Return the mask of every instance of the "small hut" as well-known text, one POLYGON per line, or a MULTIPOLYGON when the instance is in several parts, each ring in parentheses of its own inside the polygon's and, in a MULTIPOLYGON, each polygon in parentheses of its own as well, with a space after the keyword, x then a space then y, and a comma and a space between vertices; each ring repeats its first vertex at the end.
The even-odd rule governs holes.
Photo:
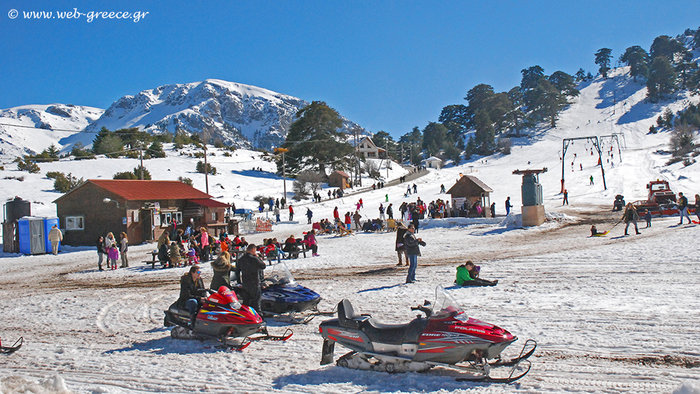
POLYGON ((350 177, 347 173, 337 170, 329 175, 328 185, 331 187, 338 187, 342 189, 349 187, 348 181, 350 177))
POLYGON ((426 168, 433 168, 438 169, 442 168, 443 164, 443 160, 434 156, 432 156, 424 160, 426 168))
POLYGON ((491 217, 490 204, 490 194, 493 190, 476 177, 471 175, 462 175, 460 179, 446 192, 451 195, 451 204, 454 216, 462 216, 475 217, 479 216, 486 217, 491 217))

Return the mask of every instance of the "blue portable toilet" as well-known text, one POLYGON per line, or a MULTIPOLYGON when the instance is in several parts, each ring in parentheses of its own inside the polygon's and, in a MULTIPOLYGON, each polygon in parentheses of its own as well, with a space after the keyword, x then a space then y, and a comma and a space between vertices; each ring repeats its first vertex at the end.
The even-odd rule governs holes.
POLYGON ((58 218, 53 218, 31 217, 27 216, 18 220, 19 240, 19 252, 25 254, 42 254, 51 251, 51 244, 48 238, 49 231, 54 224, 58 225, 58 218))
MULTIPOLYGON (((58 218, 44 218, 45 249, 46 253, 52 252, 52 247, 51 243, 49 239, 49 233, 54 225, 60 228, 58 218)), ((58 249, 60 252, 61 246, 60 241, 58 249)))

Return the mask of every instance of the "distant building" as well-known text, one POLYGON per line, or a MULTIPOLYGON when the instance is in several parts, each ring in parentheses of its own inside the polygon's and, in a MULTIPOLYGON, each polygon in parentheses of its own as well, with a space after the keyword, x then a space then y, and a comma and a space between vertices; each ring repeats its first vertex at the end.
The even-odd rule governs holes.
POLYGON ((446 192, 451 195, 451 207, 455 216, 476 216, 491 217, 490 206, 490 194, 493 190, 476 177, 471 175, 462 175, 460 179, 446 192), (483 213, 479 214, 477 207, 479 204, 483 213))
POLYGON ((371 138, 367 137, 363 137, 358 144, 358 151, 365 159, 369 158, 374 159, 382 159, 386 158, 386 150, 375 145, 371 138))
POLYGON ((443 160, 440 159, 434 156, 432 156, 424 160, 425 166, 425 167, 430 168, 438 169, 442 168, 443 164, 443 160))
POLYGON ((328 185, 331 187, 338 187, 342 189, 349 187, 348 181, 350 177, 347 173, 337 170, 329 175, 328 185))
POLYGON ((217 234, 226 227, 225 214, 228 205, 214 200, 207 194, 179 181, 135 180, 92 180, 86 182, 55 200, 60 228, 64 229, 64 245, 93 245, 99 236, 112 231, 116 236, 121 232, 126 232, 130 243, 137 244, 158 238, 173 223, 187 225, 191 218, 197 227, 206 226, 211 234, 217 234))

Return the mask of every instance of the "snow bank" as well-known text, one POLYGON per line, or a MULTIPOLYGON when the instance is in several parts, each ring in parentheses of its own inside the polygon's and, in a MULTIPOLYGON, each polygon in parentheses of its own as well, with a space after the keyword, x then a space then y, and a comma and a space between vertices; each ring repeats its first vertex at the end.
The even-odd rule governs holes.
POLYGON ((14 393, 53 394, 66 394, 73 393, 66 386, 64 379, 58 375, 53 375, 55 376, 37 382, 28 380, 26 378, 18 376, 10 376, 0 379, 0 393, 14 393))
POLYGON ((697 384, 697 382, 684 382, 682 385, 673 391, 673 394, 700 394, 700 385, 697 384))
POLYGON ((483 224, 490 225, 501 223, 503 219, 497 218, 478 218, 456 217, 448 217, 450 218, 425 219, 420 221, 420 229, 437 228, 444 228, 463 227, 471 225, 479 225, 483 224))

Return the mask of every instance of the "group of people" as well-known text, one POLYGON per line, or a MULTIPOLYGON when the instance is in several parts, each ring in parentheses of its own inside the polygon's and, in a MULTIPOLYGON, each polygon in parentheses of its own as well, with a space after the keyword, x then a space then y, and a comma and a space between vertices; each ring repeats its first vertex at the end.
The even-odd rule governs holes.
POLYGON ((258 246, 257 251, 260 256, 269 260, 287 258, 297 258, 300 253, 305 250, 309 250, 312 251, 312 256, 318 256, 318 246, 315 235, 316 235, 316 231, 312 229, 304 234, 304 238, 297 238, 293 235, 291 235, 281 244, 276 238, 264 239, 262 244, 258 246))
MULTIPOLYGON (((262 273, 266 266, 265 262, 257 255, 257 246, 253 244, 248 244, 245 249, 245 253, 234 266, 229 252, 224 251, 211 263, 214 274, 209 289, 216 291, 222 286, 232 288, 231 281, 231 275, 233 271, 237 271, 243 294, 242 303, 260 311, 262 273)), ((178 308, 186 310, 194 317, 204 301, 207 291, 202 280, 200 266, 195 264, 180 278, 180 294, 175 304, 178 308)))
POLYGON ((117 260, 121 258, 121 268, 125 268, 129 267, 128 254, 128 240, 126 232, 120 232, 120 239, 116 240, 114 235, 112 232, 108 232, 105 236, 99 236, 96 241, 96 246, 98 257, 98 267, 99 271, 104 271, 103 263, 106 263, 106 269, 117 270, 117 260))
MULTIPOLYGON (((637 222, 642 217, 646 220, 646 228, 651 227, 652 215, 650 210, 646 209, 641 212, 638 211, 634 204, 630 202, 625 206, 625 210, 620 220, 625 222, 626 226, 625 227, 624 235, 628 235, 628 230, 631 223, 634 227, 636 235, 640 234, 637 222)), ((689 213, 690 204, 686 196, 681 192, 679 192, 677 202, 680 220, 678 224, 683 225, 683 219, 687 218, 687 225, 692 223, 689 213)), ((695 214, 697 218, 700 222, 700 194, 695 194, 695 214)), ((592 228, 592 235, 596 235, 592 228)))

